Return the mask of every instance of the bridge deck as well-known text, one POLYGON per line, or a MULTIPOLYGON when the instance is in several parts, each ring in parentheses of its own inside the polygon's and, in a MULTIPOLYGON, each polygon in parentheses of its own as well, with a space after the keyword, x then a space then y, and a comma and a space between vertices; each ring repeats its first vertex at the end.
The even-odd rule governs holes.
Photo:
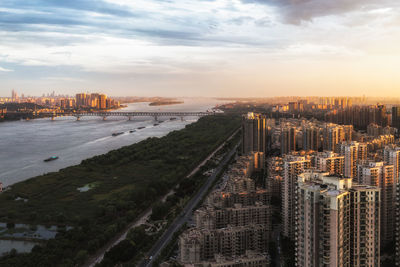
POLYGON ((26 113, 36 116, 73 116, 77 117, 92 116, 106 117, 113 116, 123 116, 127 117, 144 116, 158 117, 165 116, 179 117, 192 116, 204 116, 215 115, 215 112, 58 112, 32 112, 30 113, 26 113))

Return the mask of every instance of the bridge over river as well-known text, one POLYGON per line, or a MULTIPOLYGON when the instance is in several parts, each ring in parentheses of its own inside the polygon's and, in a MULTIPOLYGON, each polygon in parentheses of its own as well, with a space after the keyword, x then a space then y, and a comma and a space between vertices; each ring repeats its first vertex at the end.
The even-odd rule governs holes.
POLYGON ((213 112, 124 112, 118 111, 110 112, 112 111, 106 112, 101 111, 97 112, 33 112, 26 115, 30 115, 34 118, 41 117, 50 117, 53 121, 57 117, 72 116, 79 120, 83 117, 101 117, 104 121, 108 117, 127 117, 129 121, 136 117, 154 117, 155 120, 158 120, 159 117, 178 117, 183 120, 184 117, 193 116, 201 117, 205 116, 214 115, 217 113, 213 112))

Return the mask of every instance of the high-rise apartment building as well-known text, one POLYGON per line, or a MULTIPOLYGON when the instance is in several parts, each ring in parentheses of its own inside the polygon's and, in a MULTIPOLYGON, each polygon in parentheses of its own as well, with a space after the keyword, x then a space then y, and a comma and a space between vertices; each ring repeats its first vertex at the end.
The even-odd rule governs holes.
POLYGON ((331 151, 326 151, 322 152, 319 152, 313 156, 312 161, 315 168, 320 171, 327 172, 332 175, 343 176, 344 174, 344 156, 342 156, 338 154, 331 151))
POLYGON ((90 107, 95 108, 98 106, 99 96, 99 94, 95 93, 94 93, 90 95, 90 107))
POLYGON ((367 158, 367 145, 363 143, 359 143, 354 141, 350 142, 344 142, 339 145, 339 149, 340 154, 344 156, 344 173, 345 177, 352 178, 356 178, 357 176, 357 164, 361 162, 362 160, 366 160, 367 158))
POLYGON ((17 93, 13 88, 11 97, 12 101, 17 101, 18 99, 18 94, 17 93))
POLYGON ((391 125, 396 128, 400 131, 400 106, 395 106, 397 107, 392 107, 392 123, 391 125))
POLYGON ((305 157, 299 156, 288 155, 284 158, 283 177, 282 207, 281 213, 283 220, 283 235, 293 240, 294 240, 294 230, 295 218, 294 218, 296 206, 295 200, 296 192, 297 180, 297 176, 302 173, 307 169, 311 168, 311 160, 305 157))
POLYGON ((343 178, 330 176, 326 173, 314 172, 310 171, 299 175, 296 193, 296 238, 295 251, 296 266, 305 266, 309 267, 322 266, 379 266, 380 262, 379 226, 379 189, 376 187, 352 184, 352 178, 343 178))
POLYGON ((395 166, 394 167, 394 175, 396 183, 399 183, 400 169, 400 147, 393 145, 389 145, 384 148, 383 155, 383 159, 386 164, 395 166))
POLYGON ((361 185, 353 185, 350 190, 351 196, 350 202, 351 202, 350 238, 351 236, 350 243, 351 245, 350 250, 351 260, 349 266, 373 266, 380 267, 380 191, 377 187, 361 185))
POLYGON ((269 225, 268 222, 270 221, 271 211, 271 205, 266 205, 260 202, 256 202, 255 205, 247 206, 240 204, 236 204, 232 207, 224 208, 219 208, 211 206, 207 206, 200 208, 194 212, 194 219, 197 228, 214 229, 219 229, 228 227, 229 225, 234 226, 245 226, 251 224, 262 224, 269 225))
POLYGON ((306 125, 302 127, 303 136, 303 140, 302 144, 303 146, 303 150, 311 150, 318 151, 320 147, 320 128, 312 125, 306 125))
POLYGON ((382 162, 367 162, 358 166, 358 180, 357 178, 359 184, 375 186, 380 188, 381 196, 380 218, 381 220, 380 224, 381 226, 381 241, 383 245, 388 243, 393 240, 394 236, 395 224, 395 212, 394 214, 396 199, 396 185, 394 175, 394 169, 393 165, 386 165, 382 162))
POLYGON ((99 94, 98 98, 98 102, 97 107, 99 109, 106 109, 107 107, 106 103, 107 99, 107 96, 104 94, 99 94))
POLYGON ((194 211, 194 219, 196 226, 185 231, 179 238, 179 262, 184 265, 200 267, 208 267, 212 266, 219 267, 269 267, 268 245, 271 228, 271 207, 269 203, 267 191, 262 188, 257 188, 253 179, 249 178, 254 168, 250 167, 256 165, 254 156, 247 155, 239 158, 226 174, 225 178, 219 188, 213 191, 206 200, 204 206, 194 211))
POLYGON ((283 126, 281 129, 281 154, 282 156, 290 153, 291 152, 296 151, 296 134, 297 132, 295 127, 289 126, 283 126))
POLYGON ((249 113, 242 118, 242 150, 243 154, 247 154, 251 152, 266 152, 267 130, 267 124, 266 126, 267 121, 266 117, 260 114, 249 113))
POLYGON ((336 148, 339 143, 345 140, 345 135, 344 130, 341 126, 334 124, 327 124, 323 130, 323 149, 329 151, 336 151, 336 148))
POLYGON ((267 159, 267 180, 266 184, 268 189, 271 194, 271 196, 276 198, 277 199, 281 199, 283 180, 283 158, 281 157, 271 157, 267 159))
POLYGON ((217 229, 213 230, 196 228, 190 229, 184 232, 179 239, 179 248, 180 262, 184 264, 201 264, 205 261, 211 261, 215 260, 215 255, 220 255, 224 257, 239 257, 246 254, 246 251, 252 251, 258 253, 264 253, 267 251, 269 238, 268 239, 269 231, 267 226, 259 224, 255 225, 249 225, 245 226, 235 227, 229 226, 225 228, 217 229))
POLYGON ((400 266, 400 183, 397 183, 396 186, 396 199, 395 206, 396 208, 394 212, 396 217, 395 222, 395 264, 396 266, 400 266))
MULTIPOLYGON (((225 257, 221 255, 216 255, 214 261, 208 261, 200 263, 195 265, 197 267, 266 267, 270 266, 270 262, 269 257, 266 253, 257 253, 253 251, 246 251, 246 254, 239 258, 235 257, 225 257)), ((193 266, 192 264, 188 266, 193 266)))
POLYGON ((78 108, 82 107, 86 105, 86 94, 84 93, 78 93, 80 94, 76 94, 76 104, 77 108, 78 108))

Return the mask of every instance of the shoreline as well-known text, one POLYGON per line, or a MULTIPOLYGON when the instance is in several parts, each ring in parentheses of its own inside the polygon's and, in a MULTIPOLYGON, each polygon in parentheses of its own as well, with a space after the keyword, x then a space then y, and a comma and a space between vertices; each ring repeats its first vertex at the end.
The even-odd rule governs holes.
MULTIPOLYGON (((152 118, 139 118, 129 121, 124 118, 111 118, 105 122, 101 122, 101 119, 95 118, 84 119, 82 123, 76 123, 74 117, 61 117, 55 119, 54 123, 45 118, 29 121, 8 121, 11 123, 0 124, 0 126, 4 131, 5 140, 10 139, 14 145, 13 139, 30 140, 39 140, 48 139, 48 145, 44 150, 31 142, 25 147, 38 156, 34 157, 21 155, 20 159, 20 163, 11 162, 3 155, 3 161, 2 172, 0 176, 0 182, 3 182, 6 191, 16 183, 35 177, 58 171, 81 163, 81 161, 95 156, 101 155, 119 148, 140 142, 148 137, 162 137, 173 131, 179 130, 183 128, 187 125, 194 123, 199 119, 190 117, 183 122, 166 118, 166 123, 155 126, 152 118), (52 155, 59 156, 60 160, 50 163, 43 163, 43 159, 47 158, 52 155), (62 145, 57 144, 59 138, 63 138, 70 146, 62 145), (124 132, 125 134, 118 137, 111 138, 112 133, 118 132, 124 132), (63 129, 65 127, 73 134, 66 136, 63 129), (143 127, 147 128, 145 129, 129 133, 134 129, 143 127), (18 130, 18 135, 14 136, 12 131, 18 130), (73 150, 75 146, 78 154, 74 155, 73 150), (28 132, 34 132, 32 137, 28 132), (90 134, 86 131, 93 129, 90 134)), ((193 101, 187 100, 183 106, 170 107, 162 108, 162 110, 183 111, 191 110, 200 111, 215 107, 216 103, 205 101, 193 101)), ((150 111, 159 109, 157 108, 148 106, 148 102, 144 102, 139 104, 135 103, 129 104, 127 108, 121 107, 122 111, 139 110, 150 111)), ((10 152, 18 157, 20 149, 17 145, 14 153, 10 147, 10 152)), ((7 149, 9 142, 2 142, 1 147, 7 149)))

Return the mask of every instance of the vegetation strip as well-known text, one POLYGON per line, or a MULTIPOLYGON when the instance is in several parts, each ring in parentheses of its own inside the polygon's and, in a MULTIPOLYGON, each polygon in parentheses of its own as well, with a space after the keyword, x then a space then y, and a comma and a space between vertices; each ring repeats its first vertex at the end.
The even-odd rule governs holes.
POLYGON ((0 195, 0 221, 32 224, 63 225, 73 226, 71 230, 61 230, 55 239, 49 240, 44 247, 36 246, 32 253, 14 256, 10 255, 0 259, 1 266, 20 266, 30 264, 38 266, 54 266, 61 265, 66 266, 80 264, 87 258, 88 254, 93 254, 109 240, 122 230, 142 212, 154 203, 158 196, 165 194, 179 183, 195 166, 224 141, 240 125, 240 118, 233 116, 210 116, 204 118, 180 131, 175 131, 162 138, 151 138, 136 144, 112 151, 104 155, 94 157, 84 161, 79 165, 64 169, 56 173, 52 173, 41 176, 13 185, 12 189, 0 195), (98 186, 86 192, 80 192, 76 189, 96 181, 98 186), (28 200, 25 202, 14 200, 19 197, 28 200))

